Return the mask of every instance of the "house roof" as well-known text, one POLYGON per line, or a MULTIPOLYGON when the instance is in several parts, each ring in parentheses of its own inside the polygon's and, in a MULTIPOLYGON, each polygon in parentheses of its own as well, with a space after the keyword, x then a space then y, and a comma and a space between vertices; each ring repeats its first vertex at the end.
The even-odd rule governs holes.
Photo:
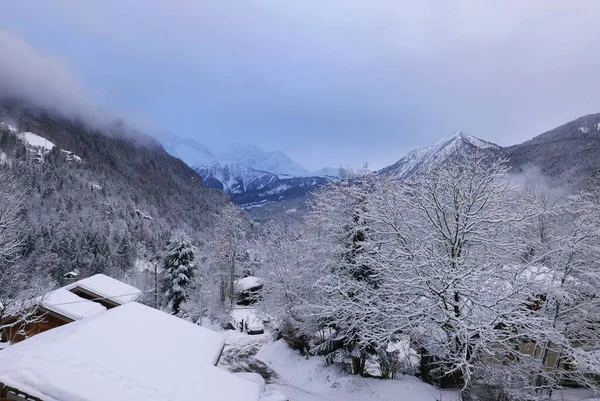
POLYGON ((47 294, 41 298, 41 305, 46 309, 54 312, 73 320, 78 320, 95 315, 106 310, 101 304, 84 299, 63 288, 61 288, 47 294))
POLYGON ((46 309, 64 316, 73 320, 77 320, 94 315, 107 309, 100 304, 81 297, 71 292, 73 289, 80 288, 101 298, 105 298, 119 305, 135 301, 144 293, 141 290, 117 280, 102 274, 97 274, 87 278, 70 284, 53 291, 45 295, 22 301, 9 306, 5 311, 5 318, 9 318, 27 309, 41 305, 46 309))
POLYGON ((235 281, 234 286, 234 292, 240 292, 258 288, 264 285, 263 280, 257 277, 249 276, 235 281))
POLYGON ((189 401, 201 399, 216 401, 257 401, 259 396, 259 389, 257 385, 214 366, 224 345, 224 338, 220 334, 138 303, 130 303, 82 320, 45 332, 4 349, 0 353, 0 382, 47 401, 104 401, 108 399, 115 401, 162 401, 166 400, 189 401))
POLYGON ((118 304, 123 304, 137 300, 142 295, 142 291, 134 287, 102 274, 97 274, 70 284, 64 287, 65 289, 70 290, 78 287, 108 299, 118 304))

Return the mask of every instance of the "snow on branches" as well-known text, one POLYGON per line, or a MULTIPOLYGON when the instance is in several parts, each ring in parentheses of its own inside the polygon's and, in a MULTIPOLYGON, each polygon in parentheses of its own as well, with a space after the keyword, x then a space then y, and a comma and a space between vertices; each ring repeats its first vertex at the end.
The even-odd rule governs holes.
POLYGON ((595 375, 599 374, 600 341, 597 325, 600 320, 600 306, 596 293, 600 287, 599 186, 567 199, 556 199, 544 189, 515 187, 511 182, 506 161, 472 151, 429 169, 410 181, 364 172, 327 186, 314 195, 310 213, 301 224, 277 231, 271 228, 270 267, 266 268, 267 283, 277 283, 278 290, 266 289, 264 304, 296 324, 301 333, 329 333, 314 341, 312 352, 326 354, 331 362, 346 362, 353 373, 364 374, 366 358, 384 356, 389 348, 407 338, 420 356, 422 377, 436 384, 460 386, 465 392, 484 382, 510 398, 542 399, 565 383, 573 382, 596 389, 595 375), (302 319, 290 319, 301 311, 302 319))
POLYGON ((192 245, 191 240, 187 235, 180 233, 170 241, 164 258, 163 265, 165 273, 164 287, 164 291, 167 302, 171 305, 174 314, 179 313, 181 305, 190 297, 190 290, 192 286, 196 268, 194 263, 195 257, 195 247, 192 245))

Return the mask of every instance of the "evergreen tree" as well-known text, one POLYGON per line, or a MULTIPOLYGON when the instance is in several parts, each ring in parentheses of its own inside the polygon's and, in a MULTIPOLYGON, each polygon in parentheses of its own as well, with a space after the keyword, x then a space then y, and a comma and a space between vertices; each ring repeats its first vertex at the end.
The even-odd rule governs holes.
POLYGON ((195 254, 195 247, 193 246, 189 237, 182 233, 170 241, 164 260, 165 279, 163 288, 167 302, 170 304, 174 315, 180 311, 180 306, 190 297, 189 289, 193 281, 196 268, 194 264, 195 254))
POLYGON ((320 305, 323 324, 329 329, 333 329, 334 333, 329 339, 318 346, 316 352, 326 354, 328 362, 349 362, 352 374, 364 374, 366 362, 369 355, 375 353, 377 345, 364 337, 363 325, 370 316, 362 314, 357 306, 365 302, 365 297, 377 290, 378 281, 370 265, 369 248, 371 246, 368 201, 375 178, 365 170, 345 181, 332 184, 316 194, 309 220, 316 231, 323 233, 319 240, 320 245, 328 248, 331 255, 330 263, 326 264, 324 274, 317 283, 327 294, 326 299, 320 305))

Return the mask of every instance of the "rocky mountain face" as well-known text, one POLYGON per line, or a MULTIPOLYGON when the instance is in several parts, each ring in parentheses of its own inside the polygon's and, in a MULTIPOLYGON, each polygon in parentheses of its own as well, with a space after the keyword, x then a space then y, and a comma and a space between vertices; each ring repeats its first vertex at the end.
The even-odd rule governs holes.
POLYGON ((29 109, 21 104, 17 107, 10 103, 0 103, 0 168, 9 172, 26 194, 24 211, 27 222, 26 244, 21 262, 33 271, 40 271, 40 275, 50 275, 60 283, 65 273, 77 269, 83 276, 102 272, 118 277, 129 276, 160 255, 172 233, 182 229, 194 238, 201 238, 203 228, 212 224, 213 217, 222 206, 230 201, 223 191, 208 188, 197 173, 180 160, 168 154, 157 141, 142 134, 133 136, 120 130, 99 131, 81 122, 59 117, 43 110, 29 109))

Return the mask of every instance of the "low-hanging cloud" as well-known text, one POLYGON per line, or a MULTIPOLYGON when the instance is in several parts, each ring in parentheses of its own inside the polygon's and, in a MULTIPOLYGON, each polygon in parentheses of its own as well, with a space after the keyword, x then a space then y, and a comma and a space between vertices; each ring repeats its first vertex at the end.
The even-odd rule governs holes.
POLYGON ((44 53, 33 48, 21 38, 6 31, 0 31, 0 60, 0 96, 23 99, 30 103, 40 107, 56 111, 63 115, 68 116, 78 117, 97 124, 107 118, 93 102, 84 87, 58 58, 49 53, 44 53))
POLYGON ((62 116, 83 121, 95 128, 110 132, 118 126, 119 132, 139 137, 135 129, 151 131, 157 128, 148 119, 121 111, 110 110, 100 98, 91 94, 73 72, 56 56, 33 47, 20 37, 5 31, 0 31, 0 66, 0 99, 12 98, 22 100, 31 105, 58 113, 62 116))

